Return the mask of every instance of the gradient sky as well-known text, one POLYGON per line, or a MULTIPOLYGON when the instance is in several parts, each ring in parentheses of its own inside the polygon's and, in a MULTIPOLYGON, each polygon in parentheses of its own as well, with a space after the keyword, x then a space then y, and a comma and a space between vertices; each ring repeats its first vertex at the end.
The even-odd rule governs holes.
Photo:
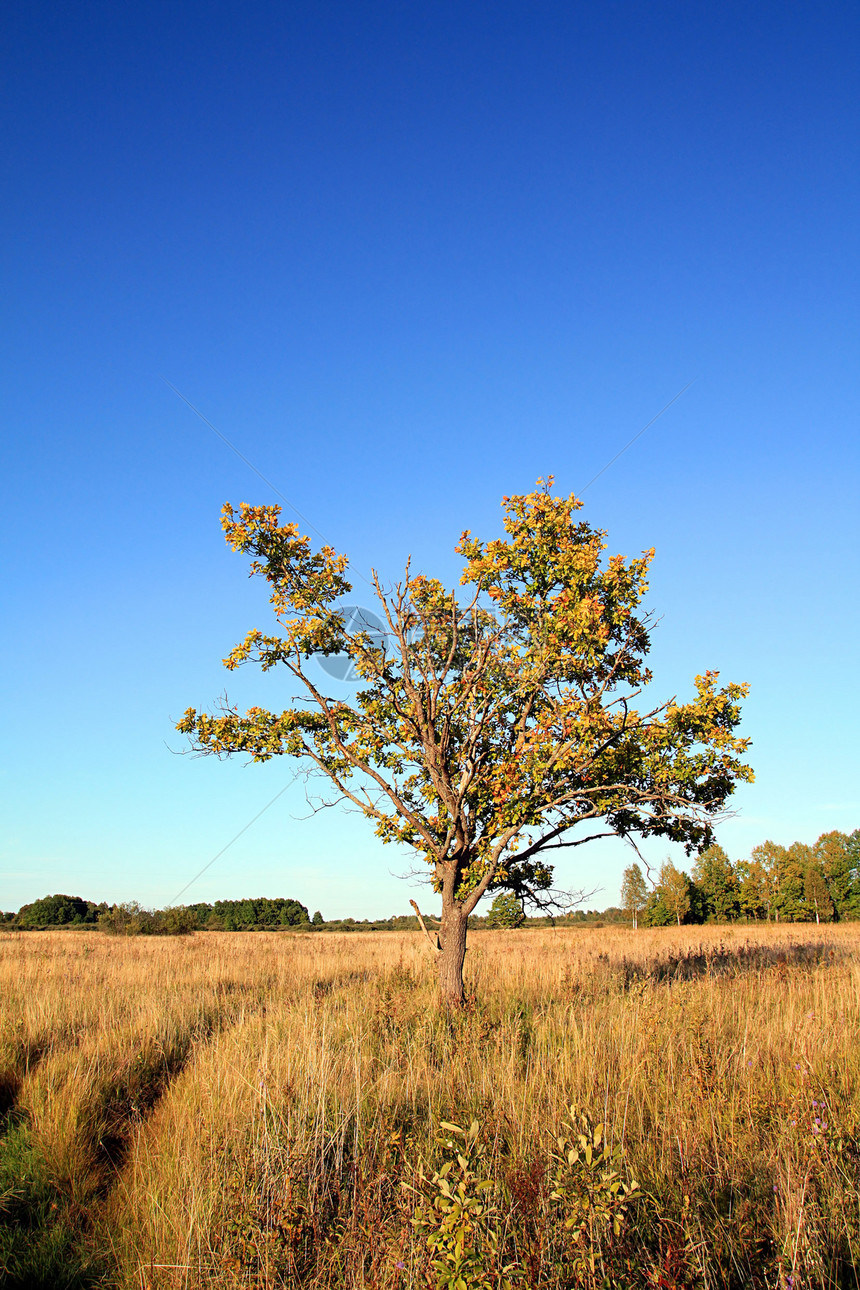
MULTIPOLYGON (((858 10, 855 4, 303 3, 33 4, 3 11, 3 296, 4 715, 0 908, 56 891, 164 905, 277 793, 293 772, 284 760, 257 767, 182 756, 173 725, 187 706, 207 707, 229 683, 230 699, 279 705, 292 693, 280 678, 225 673, 219 661, 249 627, 269 625, 265 589, 225 547, 218 522, 223 501, 276 502, 276 495, 163 383, 170 380, 357 568, 395 576, 411 552, 414 567, 456 582, 458 534, 496 535, 502 498, 553 472, 560 491, 578 491, 690 380, 693 387, 587 490, 585 516, 626 556, 657 546, 649 603, 660 616, 652 657, 661 694, 689 697, 694 674, 709 668, 752 685, 744 726, 757 776, 718 835, 734 859, 768 836, 781 843, 860 825, 857 742, 858 536, 858 10)), ((330 917, 408 913, 410 855, 378 844, 368 823, 339 809, 312 816, 295 784, 188 890, 185 900, 285 894, 330 917)), ((600 843, 559 866, 561 885, 603 888, 594 905, 613 902, 629 852, 600 843)))

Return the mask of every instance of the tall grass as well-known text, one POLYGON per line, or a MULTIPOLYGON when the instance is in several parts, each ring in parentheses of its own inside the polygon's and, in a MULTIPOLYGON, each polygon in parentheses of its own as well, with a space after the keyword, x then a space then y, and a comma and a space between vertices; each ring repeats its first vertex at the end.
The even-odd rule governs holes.
POLYGON ((860 1259, 860 981, 856 961, 860 930, 852 927, 708 928, 631 932, 616 929, 475 933, 466 959, 473 1003, 458 1017, 436 1009, 433 953, 419 934, 206 934, 160 941, 112 940, 92 931, 0 936, 0 1079, 6 1128, 0 1147, 0 1253, 8 1285, 408 1287, 443 1285, 454 1259, 432 1235, 445 1214, 439 1172, 453 1139, 442 1123, 478 1124, 478 1146, 465 1188, 487 1183, 466 1235, 475 1252, 469 1284, 532 1286, 854 1286, 860 1259), (576 1145, 580 1110, 591 1126, 606 1125, 591 1166, 576 1145), (640 1190, 613 1227, 610 1175, 640 1190))

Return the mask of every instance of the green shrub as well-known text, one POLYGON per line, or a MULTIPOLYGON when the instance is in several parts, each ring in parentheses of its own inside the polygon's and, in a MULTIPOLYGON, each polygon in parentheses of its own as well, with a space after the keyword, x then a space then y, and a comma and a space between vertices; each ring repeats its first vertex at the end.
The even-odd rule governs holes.
POLYGON ((503 891, 498 894, 493 901, 487 917, 486 927, 493 929, 511 929, 519 927, 525 922, 525 916, 520 898, 512 891, 503 891))

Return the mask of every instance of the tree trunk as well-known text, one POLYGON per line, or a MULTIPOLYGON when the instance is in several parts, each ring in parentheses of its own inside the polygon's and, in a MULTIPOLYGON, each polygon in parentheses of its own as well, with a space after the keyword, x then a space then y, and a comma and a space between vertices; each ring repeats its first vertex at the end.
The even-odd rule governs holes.
POLYGON ((453 898, 449 903, 443 900, 442 922, 440 936, 441 949, 438 957, 440 995, 445 1006, 460 1008, 463 1004, 465 996, 463 977, 463 967, 466 950, 466 941, 468 917, 453 898))

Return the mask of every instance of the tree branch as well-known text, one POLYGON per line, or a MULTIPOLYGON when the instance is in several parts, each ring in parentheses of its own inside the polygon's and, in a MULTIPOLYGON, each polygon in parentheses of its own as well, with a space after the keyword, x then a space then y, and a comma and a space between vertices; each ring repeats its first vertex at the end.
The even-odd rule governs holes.
POLYGON ((425 922, 418 905, 414 900, 410 899, 409 903, 415 911, 422 929, 432 948, 437 952, 441 949, 438 936, 437 936, 435 944, 429 934, 425 922))

